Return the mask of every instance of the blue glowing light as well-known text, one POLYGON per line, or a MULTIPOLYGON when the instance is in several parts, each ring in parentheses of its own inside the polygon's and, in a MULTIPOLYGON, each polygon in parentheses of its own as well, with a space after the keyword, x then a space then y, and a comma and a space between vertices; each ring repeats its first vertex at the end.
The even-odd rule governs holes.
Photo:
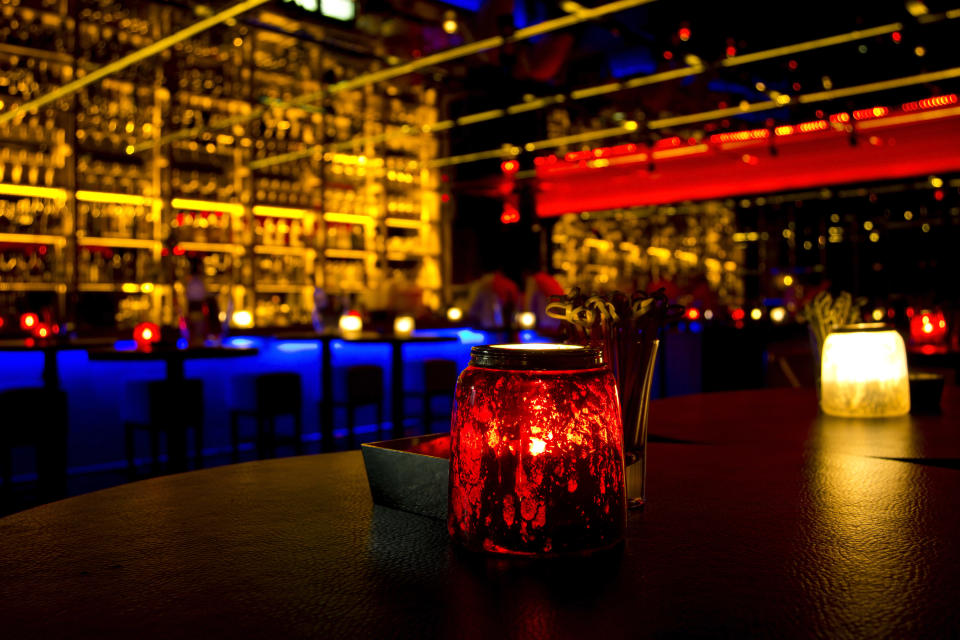
POLYGON ((295 353, 309 351, 316 351, 320 348, 317 342, 292 341, 286 342, 286 341, 277 343, 277 350, 284 353, 295 353))
POLYGON ((488 335, 484 332, 469 330, 471 329, 462 329, 457 331, 457 335, 462 345, 463 344, 483 344, 489 340, 488 335))
POLYGON ((117 340, 114 344, 114 349, 118 351, 135 351, 137 347, 136 340, 117 340))
POLYGON ((230 337, 223 341, 224 346, 235 348, 253 348, 257 346, 257 342, 250 338, 244 337, 230 337))

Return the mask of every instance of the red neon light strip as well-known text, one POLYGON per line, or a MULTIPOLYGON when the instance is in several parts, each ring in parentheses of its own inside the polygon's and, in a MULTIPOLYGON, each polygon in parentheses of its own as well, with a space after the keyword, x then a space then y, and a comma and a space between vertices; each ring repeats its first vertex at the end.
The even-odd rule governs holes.
POLYGON ((955 94, 949 94, 947 95, 934 97, 912 102, 904 103, 901 108, 903 112, 912 112, 920 110, 925 110, 952 105, 958 103, 958 96, 955 94))
POLYGON ((745 131, 724 133, 711 135, 709 142, 715 144, 722 144, 730 142, 740 142, 761 139, 767 139, 770 135, 770 131, 766 129, 755 129, 745 131))
POLYGON ((855 120, 865 120, 879 118, 889 114, 889 110, 887 107, 877 106, 872 108, 856 110, 852 113, 855 120))

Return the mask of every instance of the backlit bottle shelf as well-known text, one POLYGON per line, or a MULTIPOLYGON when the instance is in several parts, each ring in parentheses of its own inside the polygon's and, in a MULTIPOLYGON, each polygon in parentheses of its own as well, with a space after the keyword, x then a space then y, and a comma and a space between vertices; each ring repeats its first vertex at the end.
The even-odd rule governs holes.
MULTIPOLYGON (((437 270, 434 259, 441 235, 436 175, 424 169, 436 154, 434 142, 420 135, 398 136, 403 126, 412 130, 437 121, 436 92, 421 83, 394 82, 338 92, 312 105, 294 103, 291 98, 323 92, 326 87, 376 70, 371 42, 359 37, 353 45, 373 56, 347 54, 325 45, 330 26, 265 7, 252 21, 214 28, 130 69, 83 88, 73 96, 0 128, 0 146, 23 156, 0 171, 0 243, 12 267, 6 277, 55 281, 0 283, 0 290, 125 294, 115 317, 134 319, 148 307, 151 321, 175 323, 174 295, 138 296, 156 290, 171 292, 198 266, 222 307, 247 308, 260 323, 310 322, 313 282, 328 283, 330 292, 355 294, 353 304, 381 304, 373 292, 399 271, 411 280, 433 282, 437 270), (313 148, 319 152, 253 170, 251 163, 313 148), (404 246, 388 243, 393 235, 411 242, 404 246)), ((16 44, 0 42, 0 76, 23 95, 40 95, 171 32, 196 23, 196 14, 189 7, 168 3, 137 3, 48 0, 20 0, 36 7, 7 7, 29 37, 16 44)), ((437 307, 440 299, 433 293, 427 304, 437 307)))

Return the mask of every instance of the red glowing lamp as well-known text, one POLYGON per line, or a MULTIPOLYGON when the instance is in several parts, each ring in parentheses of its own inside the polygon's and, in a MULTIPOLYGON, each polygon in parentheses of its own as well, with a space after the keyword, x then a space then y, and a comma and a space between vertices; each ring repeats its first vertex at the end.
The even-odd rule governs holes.
POLYGON ((913 343, 919 345, 935 345, 943 343, 947 337, 948 329, 944 314, 940 311, 925 311, 914 314, 910 320, 910 336, 913 343))
POLYGON ((511 224, 519 222, 520 218, 519 210, 514 206, 510 204, 505 204, 501 214, 500 221, 504 224, 511 224))
POLYGON ((519 162, 515 160, 507 160, 501 163, 501 169, 504 174, 512 174, 516 173, 519 169, 519 162))
POLYGON ((616 545, 624 538, 626 510, 623 459, 623 438, 616 383, 599 350, 567 345, 529 344, 474 347, 471 352, 471 361, 458 380, 451 441, 448 529, 453 539, 471 551, 533 556, 587 553, 616 545))
POLYGON ((40 339, 46 339, 50 337, 52 333, 50 326, 45 323, 37 322, 33 328, 33 332, 34 336, 40 339))
POLYGON ((697 321, 700 317, 700 311, 695 307, 689 307, 685 313, 686 318, 691 321, 697 321))
POLYGON ((134 330, 134 339, 137 345, 138 351, 150 352, 152 349, 152 345, 160 340, 160 330, 157 325, 149 322, 144 322, 137 325, 134 330))
POLYGON ((20 320, 20 327, 24 330, 33 332, 37 324, 39 324, 39 316, 35 313, 29 312, 21 315, 20 320))

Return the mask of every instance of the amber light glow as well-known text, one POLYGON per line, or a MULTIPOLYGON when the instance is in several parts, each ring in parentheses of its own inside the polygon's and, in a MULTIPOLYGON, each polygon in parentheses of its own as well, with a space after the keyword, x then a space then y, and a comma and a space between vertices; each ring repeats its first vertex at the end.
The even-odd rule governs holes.
POLYGON ((253 314, 247 310, 238 310, 233 313, 231 319, 231 323, 238 328, 251 328, 254 324, 253 314))
POLYGON ((533 329, 536 324, 536 315, 532 312, 527 311, 517 314, 517 322, 520 328, 525 329, 533 329))
POLYGON ((342 334, 346 336, 359 334, 362 330, 363 326, 362 318, 354 312, 350 312, 341 316, 339 320, 339 327, 342 334))
POLYGON ((828 335, 823 346, 821 368, 821 407, 826 414, 843 417, 890 417, 904 415, 910 411, 910 396, 906 352, 903 340, 897 332, 880 323, 868 323, 849 326, 828 335))
POLYGON ((397 316, 394 321, 394 332, 397 336, 404 337, 410 336, 415 327, 415 322, 413 317, 409 316, 397 316))
MULTIPOLYGON (((461 375, 456 391, 456 406, 451 435, 451 464, 448 526, 451 536, 469 550, 522 555, 548 555, 586 552, 612 546, 622 539, 625 528, 625 500, 623 466, 623 439, 615 380, 606 368, 563 370, 528 370, 476 366, 476 355, 461 375)), ((535 362, 541 354, 544 360, 585 349, 567 345, 539 344, 535 345, 500 345, 486 349, 500 349, 535 362)))

